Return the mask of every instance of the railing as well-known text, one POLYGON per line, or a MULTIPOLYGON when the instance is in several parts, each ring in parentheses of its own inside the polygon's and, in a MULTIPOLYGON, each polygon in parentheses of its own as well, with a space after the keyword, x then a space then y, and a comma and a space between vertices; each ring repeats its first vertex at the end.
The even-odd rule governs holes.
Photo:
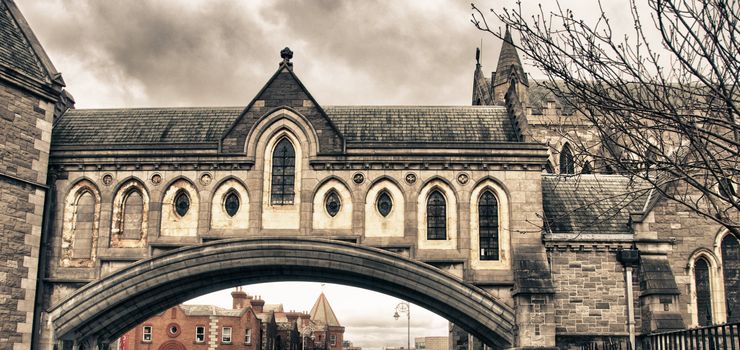
POLYGON ((629 341, 622 339, 606 339, 608 340, 597 341, 593 341, 589 343, 580 345, 581 350, 631 350, 629 341))
POLYGON ((740 350, 740 323, 731 323, 670 332, 651 334, 643 337, 641 343, 643 350, 740 350))

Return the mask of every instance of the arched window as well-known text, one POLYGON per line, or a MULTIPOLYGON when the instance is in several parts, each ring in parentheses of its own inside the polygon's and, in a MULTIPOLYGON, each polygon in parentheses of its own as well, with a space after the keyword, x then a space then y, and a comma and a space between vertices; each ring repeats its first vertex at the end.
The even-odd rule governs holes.
POLYGON ((383 190, 378 196, 377 203, 377 208, 379 212, 383 217, 387 217, 390 213, 392 209, 392 201, 390 196, 387 191, 383 190))
POLYGON ((181 217, 185 216, 189 210, 190 204, 190 199, 187 193, 187 191, 183 190, 179 190, 176 195, 174 201, 175 208, 175 212, 181 217))
POLYGON ((72 254, 73 258, 80 259, 90 258, 92 253, 95 207, 95 199, 93 195, 90 191, 84 191, 78 197, 75 210, 74 237, 72 247, 72 254))
POLYGON ((551 162, 549 160, 545 166, 545 172, 548 174, 553 174, 555 173, 554 168, 551 162))
POLYGON ((238 195, 235 190, 231 189, 226 195, 224 201, 224 209, 230 217, 234 217, 239 210, 240 204, 240 200, 238 195))
POLYGON ((727 234, 722 241, 721 245, 723 276, 727 315, 727 323, 740 322, 740 242, 731 234, 727 234))
POLYGON ((499 229, 498 206, 498 202, 492 191, 488 190, 481 195, 478 206, 479 221, 480 253, 480 260, 499 260, 499 229))
POLYGON ((132 239, 137 240, 141 239, 143 218, 144 203, 142 195, 138 189, 129 191, 124 200, 123 206, 122 229, 122 235, 121 239, 132 239))
POLYGON ((328 194, 325 201, 325 205, 327 212, 331 217, 335 217, 338 213, 341 207, 341 202, 339 196, 336 191, 332 189, 328 194))
POLYGON ((706 259, 700 258, 696 260, 694 268, 694 274, 696 290, 696 298, 697 314, 699 326, 708 326, 712 324, 712 308, 710 280, 710 266, 706 259))
POLYGON ((560 153, 560 174, 574 174, 574 164, 573 155, 571 150, 568 144, 565 144, 562 149, 560 153))
POLYGON ((593 171, 589 161, 587 161, 583 164, 581 173, 584 174, 591 174, 593 171))
POLYGON ((427 202, 427 240, 444 240, 447 238, 446 233, 446 205, 444 196, 440 192, 439 190, 433 190, 429 196, 427 202))
POLYGON ((294 201, 295 161, 295 150, 292 144, 287 138, 282 138, 277 144, 274 150, 272 158, 271 205, 291 205, 294 201))

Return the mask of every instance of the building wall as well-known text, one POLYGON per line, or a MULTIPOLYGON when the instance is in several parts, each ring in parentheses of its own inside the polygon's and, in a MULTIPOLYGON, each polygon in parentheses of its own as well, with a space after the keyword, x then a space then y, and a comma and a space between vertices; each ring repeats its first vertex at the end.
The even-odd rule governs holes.
POLYGON ((3 325, 0 329, 0 343, 5 348, 23 349, 30 347, 34 312, 37 274, 45 195, 45 185, 47 181, 47 168, 54 108, 54 104, 0 81, 0 238, 0 283, 3 287, 0 291, 0 310, 2 310, 3 325))

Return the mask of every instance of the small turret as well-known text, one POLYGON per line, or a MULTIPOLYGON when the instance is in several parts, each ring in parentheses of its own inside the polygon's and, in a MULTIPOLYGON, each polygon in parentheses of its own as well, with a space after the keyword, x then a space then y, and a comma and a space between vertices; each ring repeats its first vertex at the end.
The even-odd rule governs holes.
POLYGON ((472 105, 489 105, 493 104, 491 96, 491 91, 490 82, 485 76, 482 70, 482 67, 480 63, 480 57, 481 53, 480 48, 476 48, 476 68, 474 74, 474 80, 472 98, 472 105))

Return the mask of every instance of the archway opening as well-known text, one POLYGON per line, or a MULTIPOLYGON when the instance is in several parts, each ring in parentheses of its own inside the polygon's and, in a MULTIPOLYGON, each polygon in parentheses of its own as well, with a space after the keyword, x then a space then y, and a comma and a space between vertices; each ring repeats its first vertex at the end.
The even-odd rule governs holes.
POLYGON ((330 240, 288 237, 284 238, 257 238, 225 240, 171 251, 163 255, 139 262, 82 288, 51 310, 51 319, 57 338, 64 340, 97 339, 96 341, 111 341, 155 314, 202 294, 241 285, 289 280, 298 281, 321 281, 367 289, 410 301, 449 320, 493 348, 508 348, 513 343, 514 315, 510 308, 484 291, 464 282, 429 265, 379 249, 330 240))

